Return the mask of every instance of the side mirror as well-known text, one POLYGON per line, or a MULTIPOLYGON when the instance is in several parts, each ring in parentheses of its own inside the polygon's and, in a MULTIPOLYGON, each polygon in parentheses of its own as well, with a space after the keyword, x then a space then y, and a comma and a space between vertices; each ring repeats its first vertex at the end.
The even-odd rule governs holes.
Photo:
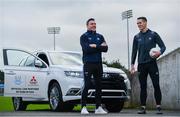
POLYGON ((35 67, 43 68, 41 67, 43 67, 43 63, 39 60, 36 59, 35 62, 35 67))

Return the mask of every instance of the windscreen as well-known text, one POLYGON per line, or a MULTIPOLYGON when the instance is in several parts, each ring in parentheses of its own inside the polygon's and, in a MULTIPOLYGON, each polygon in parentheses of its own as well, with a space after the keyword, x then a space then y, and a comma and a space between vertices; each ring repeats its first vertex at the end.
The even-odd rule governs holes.
POLYGON ((82 60, 74 54, 72 54, 72 55, 68 53, 58 52, 49 52, 50 59, 53 65, 78 65, 76 66, 82 65, 82 60))

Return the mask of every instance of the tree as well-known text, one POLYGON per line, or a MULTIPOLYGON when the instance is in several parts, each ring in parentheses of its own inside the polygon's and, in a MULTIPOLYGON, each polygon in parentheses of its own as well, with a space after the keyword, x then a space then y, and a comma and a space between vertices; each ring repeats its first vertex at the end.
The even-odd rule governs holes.
POLYGON ((131 78, 131 75, 129 70, 124 66, 120 63, 119 58, 118 60, 114 60, 111 62, 109 62, 104 59, 103 62, 103 64, 105 64, 109 67, 118 68, 122 70, 127 74, 128 78, 131 78))

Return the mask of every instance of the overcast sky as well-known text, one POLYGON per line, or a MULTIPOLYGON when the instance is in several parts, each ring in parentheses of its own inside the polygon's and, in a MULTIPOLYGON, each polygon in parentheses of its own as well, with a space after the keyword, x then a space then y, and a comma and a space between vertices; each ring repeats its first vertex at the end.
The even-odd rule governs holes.
POLYGON ((53 27, 51 26, 61 27, 60 34, 56 35, 56 46, 57 50, 61 49, 66 50, 81 51, 81 48, 79 40, 80 35, 86 31, 86 27, 85 23, 87 19, 92 17, 96 19, 97 27, 97 32, 98 32, 104 35, 105 39, 109 46, 109 52, 103 55, 108 61, 116 60, 119 59, 122 64, 127 66, 127 42, 126 21, 121 19, 121 12, 131 9, 133 10, 133 18, 129 19, 130 43, 130 53, 131 51, 133 38, 139 31, 136 24, 136 18, 140 16, 146 16, 148 20, 148 26, 150 30, 156 31, 160 35, 164 42, 167 47, 166 54, 175 49, 180 47, 180 33, 179 29, 180 25, 180 0, 0 0, 0 45, 3 47, 20 48, 28 50, 39 50, 44 49, 49 50, 53 50, 53 35, 47 33, 47 27, 53 27))

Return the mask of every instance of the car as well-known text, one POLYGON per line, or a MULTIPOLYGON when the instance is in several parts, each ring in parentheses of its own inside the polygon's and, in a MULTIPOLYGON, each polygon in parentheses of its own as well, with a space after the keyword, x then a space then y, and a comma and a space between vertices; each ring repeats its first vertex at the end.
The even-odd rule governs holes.
MULTIPOLYGON (((28 104, 35 104, 48 103, 52 111, 71 111, 75 105, 80 104, 81 100, 81 93, 84 82, 83 81, 83 69, 82 56, 80 52, 66 51, 48 51, 44 50, 40 51, 30 52, 20 49, 7 49, 3 49, 3 64, 4 62, 3 71, 3 76, 0 89, 4 88, 2 92, 4 96, 12 97, 13 104, 16 111, 25 110, 28 104)), ((129 80, 126 75, 122 70, 115 68, 108 67, 105 65, 103 65, 102 90, 102 102, 106 107, 109 112, 120 112, 122 109, 125 101, 126 101, 130 98, 129 93, 131 89, 129 80)), ((92 84, 88 92, 88 104, 95 103, 95 95, 94 80, 92 76, 92 84)))

